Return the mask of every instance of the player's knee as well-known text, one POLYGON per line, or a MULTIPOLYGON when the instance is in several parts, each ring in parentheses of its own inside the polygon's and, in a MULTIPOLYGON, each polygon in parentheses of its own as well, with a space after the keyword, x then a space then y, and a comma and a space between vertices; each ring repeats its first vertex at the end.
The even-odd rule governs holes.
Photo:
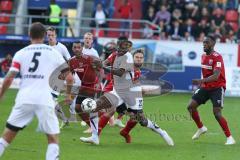
POLYGON ((102 96, 97 100, 96 104, 97 102, 97 107, 96 111, 98 111, 102 109, 105 109, 113 107, 112 106, 110 102, 105 96, 102 96))
POLYGON ((48 144, 54 143, 58 144, 59 140, 58 139, 58 135, 56 134, 47 134, 48 144))
POLYGON ((148 124, 148 120, 145 118, 139 120, 139 124, 144 127, 146 127, 148 124))
POLYGON ((213 111, 213 113, 215 117, 216 120, 219 120, 222 116, 221 112, 217 111, 213 111))

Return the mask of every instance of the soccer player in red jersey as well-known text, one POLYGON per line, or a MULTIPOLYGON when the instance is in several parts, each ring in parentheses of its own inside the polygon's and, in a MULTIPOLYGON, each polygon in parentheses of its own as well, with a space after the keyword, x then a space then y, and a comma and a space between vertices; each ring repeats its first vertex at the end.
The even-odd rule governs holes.
POLYGON ((204 104, 210 99, 212 103, 213 107, 213 112, 216 119, 220 125, 223 130, 225 135, 227 138, 225 145, 231 145, 236 143, 230 132, 226 119, 222 116, 222 112, 224 96, 224 92, 226 88, 226 84, 224 64, 222 56, 214 50, 214 47, 216 42, 214 36, 208 36, 203 42, 203 48, 205 53, 202 56, 201 64, 202 68, 202 73, 203 79, 192 79, 192 83, 201 87, 196 90, 190 101, 188 105, 188 109, 190 113, 198 128, 197 132, 196 132, 192 138, 194 140, 199 138, 202 134, 207 132, 207 128, 203 124, 200 118, 197 108, 202 104, 204 104))
POLYGON ((83 120, 90 124, 92 131, 92 136, 94 137, 98 136, 98 116, 97 112, 91 113, 90 114, 90 123, 89 121, 89 117, 88 113, 84 113, 81 108, 81 104, 84 99, 89 98, 89 97, 93 99, 97 98, 96 96, 101 90, 99 75, 100 71, 99 69, 101 65, 101 61, 97 58, 92 56, 86 55, 82 53, 83 48, 83 44, 80 42, 74 42, 73 44, 73 48, 72 48, 75 55, 75 56, 70 59, 69 62, 69 67, 71 72, 68 76, 66 80, 67 80, 67 95, 66 99, 67 101, 71 101, 71 91, 73 82, 73 78, 72 73, 78 74, 77 75, 81 81, 81 85, 79 89, 79 93, 76 100, 75 110, 83 120), (96 65, 99 64, 99 67, 96 65))

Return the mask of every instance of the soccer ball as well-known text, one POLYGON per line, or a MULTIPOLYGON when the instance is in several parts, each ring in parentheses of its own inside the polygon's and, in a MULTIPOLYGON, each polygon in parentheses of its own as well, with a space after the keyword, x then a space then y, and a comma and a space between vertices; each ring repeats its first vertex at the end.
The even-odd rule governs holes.
POLYGON ((97 106, 96 101, 90 98, 87 98, 83 100, 81 104, 82 111, 84 112, 88 112, 89 113, 93 111, 95 109, 96 109, 97 106))

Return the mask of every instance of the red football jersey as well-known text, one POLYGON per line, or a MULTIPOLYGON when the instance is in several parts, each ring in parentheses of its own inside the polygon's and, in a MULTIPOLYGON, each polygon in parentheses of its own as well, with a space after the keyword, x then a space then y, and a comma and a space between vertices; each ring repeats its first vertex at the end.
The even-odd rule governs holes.
POLYGON ((201 64, 202 68, 202 72, 203 78, 206 78, 212 75, 213 75, 215 70, 220 70, 220 75, 217 81, 205 83, 203 83, 201 87, 205 88, 206 89, 212 89, 221 87, 225 87, 223 88, 226 89, 226 85, 225 72, 224 63, 222 57, 219 53, 215 52, 214 52, 210 55, 203 54, 202 57, 201 64))
POLYGON ((91 56, 85 55, 81 55, 80 58, 76 58, 75 56, 69 60, 69 62, 70 70, 78 75, 78 76, 81 81, 80 95, 81 94, 86 94, 86 96, 94 96, 94 94, 100 89, 96 89, 96 85, 98 84, 98 80, 96 71, 95 70, 92 66, 93 59, 91 56))

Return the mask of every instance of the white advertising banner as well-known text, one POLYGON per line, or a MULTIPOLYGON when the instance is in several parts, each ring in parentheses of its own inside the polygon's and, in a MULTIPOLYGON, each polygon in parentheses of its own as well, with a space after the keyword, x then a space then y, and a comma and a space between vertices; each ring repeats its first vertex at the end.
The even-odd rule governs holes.
POLYGON ((227 86, 225 87, 227 88, 226 91, 226 95, 231 96, 240 96, 240 68, 238 67, 226 67, 225 71, 226 73, 227 86))
MULTIPOLYGON (((201 66, 201 56, 203 53, 203 46, 202 42, 196 42, 174 41, 169 41, 149 40, 134 40, 133 43, 133 48, 138 48, 143 47, 147 48, 152 51, 153 57, 154 55, 153 62, 156 62, 157 57, 165 57, 167 56, 172 57, 172 55, 176 55, 180 56, 180 54, 181 54, 183 66, 186 66, 197 67, 201 66)), ((217 43, 214 50, 216 51, 222 55, 225 63, 226 68, 227 67, 236 67, 237 65, 238 53, 238 45, 236 44, 217 43)), ((105 38, 99 38, 97 42, 103 45, 111 41, 117 41, 117 39, 105 38)))

